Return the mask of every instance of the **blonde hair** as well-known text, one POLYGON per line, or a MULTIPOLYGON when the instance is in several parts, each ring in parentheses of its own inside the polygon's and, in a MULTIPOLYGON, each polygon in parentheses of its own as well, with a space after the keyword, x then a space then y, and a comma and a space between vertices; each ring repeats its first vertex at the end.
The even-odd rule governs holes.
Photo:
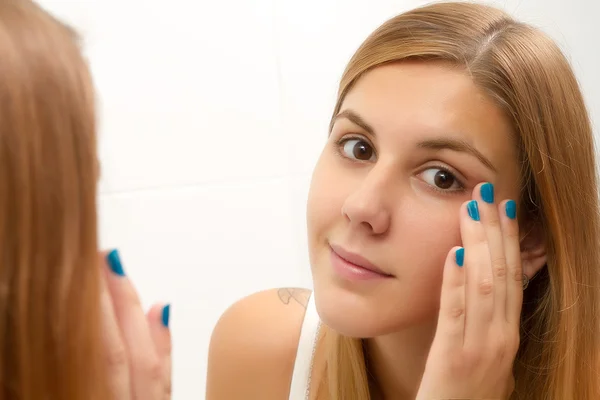
MULTIPOLYGON (((470 3, 439 3, 412 10, 389 20, 368 37, 353 56, 342 77, 334 116, 338 113, 344 98, 364 73, 381 65, 409 59, 427 61, 441 60, 463 67, 476 83, 507 113, 519 138, 520 159, 522 163, 520 208, 528 221, 533 221, 543 234, 547 248, 547 264, 531 283, 524 295, 521 345, 514 366, 516 385, 511 399, 543 400, 552 399, 600 399, 598 368, 599 348, 598 305, 600 300, 598 192, 592 130, 580 89, 568 62, 554 42, 537 29, 514 20, 498 9, 470 3)), ((321 342, 326 354, 326 364, 320 392, 328 391, 326 398, 338 400, 364 400, 370 398, 366 364, 368 360, 360 340, 344 337, 325 326, 325 333, 321 342)))
POLYGON ((0 399, 36 400, 40 399, 61 400, 106 399, 99 304, 99 274, 97 250, 96 201, 97 168, 94 93, 88 68, 80 52, 75 33, 28 0, 2 0, 0 7, 0 399))

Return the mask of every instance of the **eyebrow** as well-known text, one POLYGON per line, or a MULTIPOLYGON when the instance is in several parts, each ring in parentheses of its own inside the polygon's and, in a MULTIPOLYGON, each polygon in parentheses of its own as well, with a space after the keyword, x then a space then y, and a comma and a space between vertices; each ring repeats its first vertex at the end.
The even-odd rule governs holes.
POLYGON ((332 120, 330 126, 330 133, 336 120, 345 118, 347 119, 364 130, 370 135, 375 136, 375 132, 371 125, 370 125, 360 116, 352 110, 344 110, 336 115, 332 120))
POLYGON ((470 154, 476 157, 481 163, 494 172, 498 170, 494 167, 493 163, 471 144, 464 140, 444 138, 425 140, 418 143, 419 148, 435 150, 443 150, 445 149, 458 152, 462 152, 470 154))
MULTIPOLYGON (((470 154, 474 156, 484 165, 492 171, 497 173, 497 170, 491 161, 486 157, 476 148, 465 140, 449 138, 437 138, 422 141, 417 144, 417 147, 424 149, 437 150, 449 150, 457 152, 461 152, 470 154)), ((332 120, 330 126, 330 133, 336 120, 344 118, 360 127, 372 136, 376 136, 375 131, 365 120, 354 111, 347 109, 337 114, 332 120)))

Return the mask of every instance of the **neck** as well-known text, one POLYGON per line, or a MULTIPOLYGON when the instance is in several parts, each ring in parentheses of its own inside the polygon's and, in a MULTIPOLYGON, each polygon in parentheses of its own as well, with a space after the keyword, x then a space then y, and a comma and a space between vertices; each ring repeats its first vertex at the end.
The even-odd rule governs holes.
POLYGON ((416 396, 435 331, 435 323, 414 327, 390 334, 369 339, 366 339, 367 355, 370 372, 374 379, 373 395, 374 399, 414 399, 416 396))

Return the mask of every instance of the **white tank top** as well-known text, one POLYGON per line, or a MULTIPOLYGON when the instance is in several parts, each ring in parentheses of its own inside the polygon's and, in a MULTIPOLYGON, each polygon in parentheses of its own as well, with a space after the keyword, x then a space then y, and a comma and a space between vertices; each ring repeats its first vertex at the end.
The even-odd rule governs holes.
POLYGON ((293 372, 289 400, 309 400, 309 395, 312 367, 315 348, 320 326, 320 320, 317 312, 313 294, 311 293, 307 306, 302 326, 293 372))

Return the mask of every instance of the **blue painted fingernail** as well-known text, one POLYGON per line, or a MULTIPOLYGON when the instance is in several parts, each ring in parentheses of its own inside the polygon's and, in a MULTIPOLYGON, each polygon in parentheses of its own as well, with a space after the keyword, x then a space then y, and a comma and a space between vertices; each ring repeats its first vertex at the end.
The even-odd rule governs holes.
POLYGON ((460 267, 462 267, 464 263, 464 248, 460 248, 455 251, 456 264, 460 267))
POLYGON ((477 201, 473 200, 467 204, 467 208, 469 216, 475 221, 479 221, 480 219, 478 208, 477 201))
POLYGON ((516 205, 515 201, 511 200, 509 200, 508 202, 507 200, 505 207, 506 215, 511 219, 515 219, 516 217, 516 205))
POLYGON ((493 203, 494 201, 494 186, 490 183, 486 183, 481 186, 480 191, 481 196, 483 200, 487 203, 493 203))
POLYGON ((170 313, 170 304, 167 305, 163 307, 161 319, 162 323, 165 327, 168 327, 169 325, 170 313))
POLYGON ((119 255, 118 251, 115 249, 110 252, 107 256, 107 262, 109 266, 113 273, 120 276, 125 276, 125 274, 119 255))

